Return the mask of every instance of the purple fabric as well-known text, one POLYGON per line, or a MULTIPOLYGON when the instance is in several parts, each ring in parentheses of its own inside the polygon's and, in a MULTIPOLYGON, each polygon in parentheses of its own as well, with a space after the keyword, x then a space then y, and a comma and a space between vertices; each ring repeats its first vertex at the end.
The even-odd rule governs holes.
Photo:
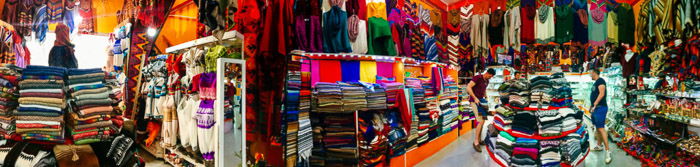
POLYGON ((377 76, 380 76, 390 78, 394 77, 393 64, 394 63, 382 62, 377 62, 377 76))
POLYGON ((300 49, 309 52, 322 52, 321 25, 319 16, 305 16, 301 15, 296 17, 295 31, 297 32, 296 39, 300 49))
POLYGON ((197 121, 197 125, 199 128, 208 129, 214 126, 214 124, 216 121, 214 118, 214 100, 202 100, 196 114, 197 121))

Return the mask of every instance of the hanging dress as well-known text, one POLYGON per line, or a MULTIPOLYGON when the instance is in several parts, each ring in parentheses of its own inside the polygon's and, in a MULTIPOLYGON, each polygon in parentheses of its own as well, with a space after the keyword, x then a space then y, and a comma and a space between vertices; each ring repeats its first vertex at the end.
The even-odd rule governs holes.
POLYGON ((607 18, 606 20, 607 15, 603 0, 597 0, 600 2, 594 2, 590 3, 588 10, 589 15, 588 20, 588 26, 589 30, 588 34, 589 42, 591 46, 604 46, 607 41, 607 18))

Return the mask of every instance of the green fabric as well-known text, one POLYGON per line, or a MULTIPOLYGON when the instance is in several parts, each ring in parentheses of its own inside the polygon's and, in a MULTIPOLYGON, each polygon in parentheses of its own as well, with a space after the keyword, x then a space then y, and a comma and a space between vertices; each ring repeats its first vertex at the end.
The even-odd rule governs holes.
POLYGON ((79 140, 73 142, 75 143, 73 144, 80 145, 94 143, 102 141, 102 139, 90 138, 86 138, 84 139, 79 140))
POLYGON ((500 136, 505 138, 510 141, 515 142, 516 139, 512 136, 506 132, 504 131, 500 131, 499 134, 500 136))
POLYGON ((110 105, 112 104, 112 100, 108 99, 85 99, 83 100, 77 100, 76 103, 77 106, 92 105, 110 105))
POLYGON ((105 78, 105 74, 103 73, 93 73, 91 74, 75 75, 68 76, 69 80, 81 79, 92 78, 99 78, 103 79, 105 78))
POLYGON ((218 45, 214 47, 209 49, 210 50, 206 53, 205 58, 206 71, 209 72, 215 72, 216 70, 217 65, 216 62, 218 58, 226 57, 226 47, 225 47, 221 45, 218 45))
POLYGON ((96 82, 102 82, 104 81, 104 77, 100 78, 98 77, 95 77, 91 78, 82 78, 74 79, 70 79, 68 83, 72 85, 73 84, 91 83, 96 82))
POLYGON ((620 7, 618 7, 617 19, 619 24, 618 25, 618 34, 619 42, 634 45, 635 43, 635 18, 634 14, 633 9, 630 5, 625 3, 621 3, 620 7))
POLYGON ((619 43, 618 39, 619 37, 618 33, 619 29, 619 24, 617 20, 618 18, 617 13, 613 11, 609 11, 611 12, 608 12, 607 21, 607 30, 608 34, 607 38, 607 42, 617 44, 619 43))
POLYGON ((110 92, 105 91, 105 92, 93 94, 85 94, 79 95, 74 98, 77 100, 94 99, 107 99, 109 98, 109 94, 110 92))
POLYGON ((574 20, 573 9, 568 5, 562 5, 564 6, 559 6, 555 8, 556 17, 555 28, 555 42, 561 44, 571 41, 573 38, 573 18, 574 20))
POLYGON ((372 17, 368 19, 369 34, 368 35, 369 38, 367 42, 368 44, 368 55, 384 55, 397 56, 396 46, 392 38, 391 30, 388 21, 384 19, 375 17, 372 17))
POLYGON ((23 90, 30 89, 62 89, 63 87, 63 85, 59 84, 54 84, 46 83, 44 84, 33 83, 29 84, 22 84, 21 87, 23 90))

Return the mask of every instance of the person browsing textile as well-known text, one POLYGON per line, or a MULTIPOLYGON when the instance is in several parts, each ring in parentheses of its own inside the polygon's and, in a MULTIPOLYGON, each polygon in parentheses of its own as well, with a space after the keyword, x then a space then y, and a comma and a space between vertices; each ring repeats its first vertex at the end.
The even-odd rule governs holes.
POLYGON ((480 138, 484 120, 485 120, 488 114, 488 108, 487 101, 485 98, 487 85, 489 84, 489 80, 495 75, 495 70, 490 68, 483 74, 474 76, 472 80, 468 83, 467 87, 467 91, 470 97, 470 100, 472 111, 474 111, 478 122, 475 133, 475 139, 473 144, 473 148, 478 152, 481 152, 480 144, 481 138, 480 138))

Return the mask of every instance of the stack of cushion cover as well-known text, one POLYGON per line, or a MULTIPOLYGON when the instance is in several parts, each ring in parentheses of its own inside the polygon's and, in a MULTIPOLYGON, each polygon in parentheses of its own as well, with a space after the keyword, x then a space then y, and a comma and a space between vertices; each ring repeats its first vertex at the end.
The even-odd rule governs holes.
POLYGON ((355 127, 356 120, 348 118, 355 118, 354 113, 333 113, 331 114, 326 114, 323 119, 323 131, 325 132, 323 138, 323 143, 325 147, 325 164, 330 166, 341 165, 352 165, 357 164, 357 147, 355 127))
POLYGON ((561 134, 562 124, 562 117, 559 113, 558 110, 538 110, 537 113, 539 124, 539 135, 547 137, 548 136, 558 136, 561 134))
POLYGON ((559 140, 542 140, 544 141, 540 141, 540 148, 539 153, 542 166, 543 167, 551 167, 560 166, 561 157, 559 153, 560 152, 559 148, 560 142, 559 140))
POLYGON ((343 112, 344 111, 348 112, 357 111, 363 111, 367 110, 367 95, 363 86, 359 84, 353 84, 342 82, 338 83, 341 89, 342 93, 343 112))
POLYGON ((367 86, 365 90, 367 95, 367 109, 370 110, 383 110, 387 108, 387 103, 386 93, 384 89, 385 88, 383 88, 377 84, 373 84, 371 87, 367 86))
POLYGON ((316 91, 315 92, 317 99, 316 105, 318 105, 317 110, 319 112, 336 113, 342 111, 342 93, 341 89, 338 84, 334 83, 322 82, 318 82, 315 86, 316 91))
POLYGON ((100 69, 68 69, 68 85, 70 94, 75 103, 72 107, 72 112, 69 113, 68 126, 76 144, 86 144, 101 141, 107 139, 114 133, 111 120, 113 109, 111 105, 111 100, 109 96, 111 92, 110 88, 104 86, 104 80, 105 73, 100 69))
POLYGON ((496 140, 496 144, 495 149, 494 151, 496 155, 506 162, 506 164, 510 164, 511 154, 512 156, 513 150, 513 146, 516 140, 516 138, 515 138, 506 132, 505 131, 501 131, 498 136, 496 140))
POLYGON ((17 100, 19 96, 18 83, 18 78, 20 78, 21 69, 13 65, 8 64, 0 66, 0 136, 7 138, 15 132, 15 118, 12 113, 16 109, 18 105, 17 100))
POLYGON ((385 121, 384 116, 381 114, 370 112, 361 112, 357 114, 359 118, 358 123, 359 134, 358 138, 359 142, 360 166, 373 166, 378 164, 386 159, 386 154, 385 154, 388 150, 388 141, 387 137, 385 133, 385 129, 387 129, 385 121))
POLYGON ((518 138, 515 142, 512 156, 511 160, 511 164, 515 166, 529 166, 534 167, 538 165, 539 163, 538 155, 539 149, 538 141, 534 139, 522 138, 518 138))
POLYGON ((66 69, 59 67, 28 66, 23 72, 22 80, 19 84, 20 89, 19 108, 14 114, 16 117, 16 132, 20 134, 24 140, 36 140, 62 143, 65 141, 64 128, 64 110, 66 107, 66 98, 64 90, 64 80, 66 73, 66 69))

